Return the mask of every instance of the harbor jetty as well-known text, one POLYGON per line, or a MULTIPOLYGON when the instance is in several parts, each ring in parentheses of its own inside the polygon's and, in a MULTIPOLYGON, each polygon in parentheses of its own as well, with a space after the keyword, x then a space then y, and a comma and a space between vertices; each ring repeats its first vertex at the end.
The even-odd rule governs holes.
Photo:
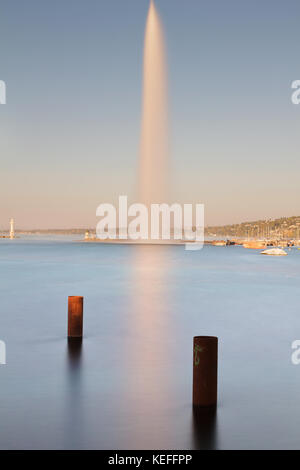
MULTIPOLYGON (((282 248, 287 247, 300 246, 300 240, 294 239, 253 239, 235 238, 233 239, 226 238, 214 240, 208 239, 204 240, 204 245, 209 245, 221 247, 236 246, 242 246, 247 249, 254 249, 258 250, 265 249, 269 247, 280 247, 282 248)), ((188 241, 184 239, 176 240, 172 239, 168 240, 142 240, 120 239, 119 238, 113 239, 108 238, 107 240, 98 239, 95 233, 86 230, 83 241, 89 243, 123 244, 139 244, 164 245, 180 245, 184 244, 188 241)))

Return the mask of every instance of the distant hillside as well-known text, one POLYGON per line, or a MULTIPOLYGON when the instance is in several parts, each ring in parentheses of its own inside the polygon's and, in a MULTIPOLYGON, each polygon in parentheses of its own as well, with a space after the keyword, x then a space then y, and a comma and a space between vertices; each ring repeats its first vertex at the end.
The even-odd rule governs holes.
POLYGON ((216 236, 232 238, 237 237, 264 238, 295 238, 300 239, 300 216, 295 216, 293 217, 284 217, 276 219, 258 220, 259 221, 246 222, 239 224, 220 226, 205 227, 205 236, 216 236))

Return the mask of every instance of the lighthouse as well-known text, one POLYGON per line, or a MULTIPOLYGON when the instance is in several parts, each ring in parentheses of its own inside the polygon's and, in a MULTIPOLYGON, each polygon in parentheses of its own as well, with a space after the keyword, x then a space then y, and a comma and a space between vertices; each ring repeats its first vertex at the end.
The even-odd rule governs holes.
POLYGON ((10 221, 10 239, 14 239, 15 238, 14 225, 14 220, 13 217, 10 221))

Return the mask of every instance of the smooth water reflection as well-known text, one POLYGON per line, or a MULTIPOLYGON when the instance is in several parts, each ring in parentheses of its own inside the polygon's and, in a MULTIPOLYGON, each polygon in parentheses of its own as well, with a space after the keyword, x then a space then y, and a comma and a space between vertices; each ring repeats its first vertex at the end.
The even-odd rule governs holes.
POLYGON ((83 342, 82 338, 68 338, 68 362, 70 370, 70 372, 74 371, 76 376, 77 374, 80 369, 80 367, 82 356, 82 346, 83 342))
POLYGON ((193 426, 192 424, 193 432, 193 448, 200 450, 204 449, 207 450, 213 450, 218 448, 217 431, 217 407, 208 407, 206 408, 193 408, 193 426))
POLYGON ((83 424, 84 420, 83 395, 82 372, 82 338, 67 338, 67 360, 66 383, 66 400, 65 431, 64 436, 67 438, 65 444, 68 448, 68 442, 72 442, 72 447, 80 446, 82 439, 83 424))
POLYGON ((159 443, 167 432, 165 419, 169 405, 173 400, 173 391, 171 378, 172 372, 172 351, 174 334, 168 300, 170 290, 167 282, 168 270, 166 253, 164 247, 138 246, 133 252, 131 269, 132 275, 131 283, 132 287, 130 305, 131 312, 130 317, 131 341, 128 345, 127 358, 128 378, 125 389, 126 397, 124 403, 127 409, 130 402, 133 422, 133 426, 129 430, 130 442, 139 442, 145 428, 150 442, 159 443))

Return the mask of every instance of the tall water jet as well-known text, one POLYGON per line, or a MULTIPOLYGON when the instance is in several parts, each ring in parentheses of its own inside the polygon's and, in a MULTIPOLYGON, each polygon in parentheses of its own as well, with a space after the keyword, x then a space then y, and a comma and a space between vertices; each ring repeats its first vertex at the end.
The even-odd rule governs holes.
POLYGON ((144 50, 143 87, 142 125, 141 132, 140 157, 139 188, 139 202, 143 203, 149 207, 151 203, 158 203, 167 202, 168 194, 168 125, 167 98, 167 81, 165 48, 162 25, 153 0, 151 0, 146 24, 144 50))

